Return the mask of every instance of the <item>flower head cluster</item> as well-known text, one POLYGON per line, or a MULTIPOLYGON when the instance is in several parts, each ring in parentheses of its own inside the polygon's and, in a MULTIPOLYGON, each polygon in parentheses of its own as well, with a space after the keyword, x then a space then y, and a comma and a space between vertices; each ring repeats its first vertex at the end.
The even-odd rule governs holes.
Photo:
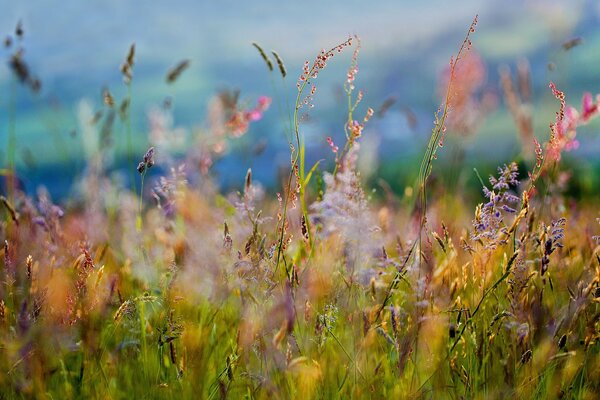
POLYGON ((349 133, 349 138, 351 142, 352 142, 361 137, 363 131, 366 124, 370 119, 373 116, 374 112, 372 108, 368 108, 367 112, 366 112, 365 116, 361 122, 354 120, 348 122, 347 130, 349 133))
POLYGON ((354 90, 354 81, 358 72, 358 57, 361 45, 360 39, 355 34, 354 38, 355 37, 357 44, 354 50, 350 67, 347 73, 347 80, 345 84, 347 92, 349 89, 350 91, 354 90))
POLYGON ((519 197, 509 192, 509 189, 517 187, 519 183, 518 179, 518 169, 516 163, 512 162, 509 166, 505 164, 503 168, 498 167, 499 177, 490 176, 489 181, 492 186, 491 190, 486 186, 483 187, 484 196, 488 199, 487 203, 479 205, 476 210, 475 220, 473 221, 474 229, 471 240, 483 242, 488 248, 494 248, 502 243, 502 234, 506 233, 507 229, 504 225, 502 216, 506 213, 516 213, 514 206, 520 201, 519 197))
POLYGON ((541 275, 544 275, 548 268, 550 262, 549 257, 557 248, 562 248, 563 246, 561 242, 564 237, 564 227, 566 220, 564 217, 552 222, 551 226, 546 226, 542 224, 542 231, 541 240, 543 243, 543 254, 541 262, 541 275))
POLYGON ((234 138, 235 137, 239 137, 243 135, 247 132, 250 123, 261 119, 265 111, 267 111, 271 103, 271 98, 266 96, 262 96, 258 99, 257 104, 253 109, 247 110, 239 109, 235 108, 232 113, 226 124, 227 128, 229 128, 234 138))
POLYGON ((302 93, 308 84, 310 87, 310 92, 303 100, 296 105, 297 109, 302 108, 303 105, 312 106, 312 98, 316 91, 316 87, 313 82, 318 76, 319 72, 323 70, 326 66, 328 61, 337 53, 339 53, 346 47, 352 45, 352 38, 348 38, 346 41, 327 51, 323 48, 318 55, 312 65, 306 60, 303 66, 303 70, 297 82, 297 87, 299 92, 302 93))
POLYGON ((598 115, 600 111, 599 107, 600 95, 597 96, 595 104, 593 100, 592 94, 587 92, 583 95, 581 113, 573 107, 566 105, 565 97, 564 93, 557 89, 552 81, 549 85, 554 95, 560 102, 560 106, 559 110, 556 114, 556 121, 550 124, 551 136, 547 150, 550 158, 560 162, 562 151, 569 151, 579 148, 579 143, 576 137, 576 129, 580 126, 587 124, 590 120, 598 115))
POLYGON ((142 174, 154 165, 154 154, 155 150, 154 147, 150 147, 145 154, 143 158, 143 161, 140 162, 137 167, 137 171, 141 174, 142 174))

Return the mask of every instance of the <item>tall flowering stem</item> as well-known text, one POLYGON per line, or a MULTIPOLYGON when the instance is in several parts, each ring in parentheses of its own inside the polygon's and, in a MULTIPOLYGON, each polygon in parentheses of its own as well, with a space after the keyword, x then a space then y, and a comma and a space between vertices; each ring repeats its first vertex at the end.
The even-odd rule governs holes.
POLYGON ((311 65, 309 61, 305 61, 302 73, 299 78, 297 84, 298 93, 296 98, 293 116, 293 127, 296 144, 291 146, 292 150, 291 159, 291 169, 288 181, 285 200, 283 204, 281 223, 279 227, 279 235, 276 265, 278 266, 282 254, 285 232, 287 210, 290 200, 296 198, 297 193, 300 198, 304 223, 306 224, 306 237, 311 248, 313 243, 308 215, 308 210, 305 199, 305 181, 306 177, 305 166, 305 149, 304 144, 301 140, 299 131, 300 119, 300 110, 304 107, 313 108, 312 101, 317 89, 313 81, 318 77, 319 72, 323 70, 326 66, 328 61, 337 53, 341 53, 344 48, 352 45, 352 38, 348 38, 347 40, 326 51, 323 49, 317 56, 315 60, 311 65), (295 188, 292 188, 292 181, 295 175, 297 182, 295 188), (305 93, 310 89, 309 94, 305 93))
POLYGON ((358 73, 358 57, 361 46, 360 40, 358 36, 354 36, 356 42, 350 67, 347 73, 347 79, 343 86, 347 96, 348 110, 347 122, 344 126, 344 130, 346 137, 346 143, 341 151, 335 150, 335 146, 332 146, 332 149, 336 155, 336 162, 333 174, 335 177, 342 163, 342 160, 352 148, 358 138, 360 138, 366 124, 374 113, 373 109, 369 107, 361 122, 354 119, 354 112, 363 98, 363 93, 360 89, 354 99, 353 94, 355 87, 354 82, 358 73))
POLYGON ((600 95, 596 95, 596 101, 595 103, 591 93, 584 93, 582 100, 581 111, 567 105, 564 92, 560 91, 553 82, 549 82, 549 87, 553 95, 559 102, 559 109, 556 113, 555 121, 550 124, 550 138, 548 142, 545 146, 545 152, 540 143, 535 138, 533 139, 535 148, 536 163, 532 171, 529 175, 530 179, 527 195, 532 196, 535 190, 535 184, 538 178, 550 168, 560 162, 562 152, 569 151, 578 148, 579 143, 576 137, 576 129, 581 126, 586 125, 592 119, 600 115, 600 95))
POLYGON ((456 68, 463 56, 471 47, 470 35, 475 32, 475 28, 478 21, 478 16, 476 15, 471 24, 468 30, 464 40, 455 58, 450 59, 450 76, 443 105, 438 110, 435 114, 435 122, 425 155, 421 164, 418 181, 419 187, 421 218, 421 224, 420 231, 422 231, 426 218, 426 207, 427 203, 426 190, 426 184, 432 169, 433 160, 437 158, 437 152, 438 148, 442 147, 446 129, 445 123, 450 110, 454 94, 454 88, 456 68))
MULTIPOLYGON (((417 257, 417 246, 419 246, 418 253, 421 254, 421 245, 422 231, 426 221, 426 182, 431 172, 433 161, 436 157, 438 148, 443 146, 443 142, 445 130, 445 122, 450 109, 453 93, 454 78, 456 68, 464 53, 468 51, 471 47, 470 35, 475 32, 475 28, 478 21, 478 16, 476 15, 471 24, 456 57, 451 58, 449 80, 444 103, 435 114, 435 122, 425 155, 422 162, 419 174, 418 182, 419 188, 420 214, 421 212, 418 240, 414 241, 408 253, 405 263, 407 263, 409 258, 413 256, 417 257)), ((392 297, 393 292, 397 288, 406 272, 405 268, 400 268, 396 273, 394 277, 388 286, 384 299, 381 305, 378 309, 375 320, 378 320, 382 312, 388 304, 392 297)))

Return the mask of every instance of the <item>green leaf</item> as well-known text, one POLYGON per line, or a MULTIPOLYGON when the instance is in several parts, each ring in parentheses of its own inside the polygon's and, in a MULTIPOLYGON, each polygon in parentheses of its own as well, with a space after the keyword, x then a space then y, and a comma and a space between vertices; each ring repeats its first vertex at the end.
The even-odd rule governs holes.
POLYGON ((304 182, 304 186, 307 186, 311 178, 313 173, 316 169, 320 163, 320 162, 324 160, 322 159, 316 162, 310 170, 307 175, 304 182))

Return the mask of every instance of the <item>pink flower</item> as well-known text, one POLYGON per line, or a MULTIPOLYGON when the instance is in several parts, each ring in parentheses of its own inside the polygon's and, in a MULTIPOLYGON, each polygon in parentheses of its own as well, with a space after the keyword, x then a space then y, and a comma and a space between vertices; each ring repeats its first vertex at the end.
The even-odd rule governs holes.
POLYGON ((582 103, 582 121, 586 122, 597 114, 599 110, 597 101, 594 105, 592 94, 588 92, 583 94, 582 103))
POLYGON ((257 121, 261 119, 262 118, 262 114, 258 109, 254 109, 245 113, 246 118, 250 121, 257 121))
POLYGON ((272 101, 273 100, 269 97, 267 96, 260 96, 258 99, 258 109, 263 112, 267 110, 268 110, 269 107, 272 101))
POLYGON ((240 110, 238 109, 232 113, 226 124, 234 137, 238 137, 244 135, 248 130, 250 122, 258 121, 262 118, 263 114, 269 107, 271 103, 271 98, 266 96, 262 96, 258 98, 256 107, 250 110, 240 110))
MULTIPOLYGON (((599 107, 598 100, 594 104, 592 95, 588 92, 584 93, 582 100, 582 108, 581 113, 574 108, 566 105, 564 93, 556 89, 555 85, 551 82, 550 87, 554 95, 560 102, 560 108, 556 118, 556 122, 551 124, 552 136, 549 148, 549 155, 557 161, 560 160, 562 151, 569 151, 579 148, 579 143, 576 139, 576 129, 580 126, 585 125, 592 118, 598 115, 599 111, 599 107)), ((600 95, 596 98, 600 100, 600 95)))

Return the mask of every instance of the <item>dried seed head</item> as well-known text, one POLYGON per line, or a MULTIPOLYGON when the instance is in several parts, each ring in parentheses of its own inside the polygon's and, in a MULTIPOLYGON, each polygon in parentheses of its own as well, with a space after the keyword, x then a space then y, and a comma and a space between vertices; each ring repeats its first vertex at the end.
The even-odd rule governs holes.
POLYGON ((558 345, 559 349, 563 349, 565 347, 567 340, 567 336, 565 333, 564 336, 563 334, 559 340, 558 345))
POLYGON ((281 58, 278 53, 273 50, 271 51, 277 63, 279 69, 283 79, 284 78, 285 78, 287 74, 287 72, 284 64, 282 59, 281 58))
POLYGON ((166 82, 170 84, 175 82, 179 77, 182 73, 184 71, 189 67, 190 61, 191 60, 185 60, 181 61, 175 66, 168 71, 166 77, 166 82))
POLYGON ((250 194, 250 190, 252 185, 252 172, 251 168, 249 168, 246 175, 245 180, 244 195, 247 196, 250 194))
POLYGON ((271 61, 267 55, 264 51, 261 46, 260 46, 255 42, 252 43, 252 44, 258 51, 261 57, 262 57, 266 64, 269 70, 269 71, 273 71, 273 65, 271 61))
POLYGON ((113 107, 114 105, 114 100, 108 88, 104 88, 102 93, 103 97, 104 104, 109 107, 113 107))
POLYGON ((126 58, 125 62, 121 64, 120 69, 125 83, 128 84, 131 82, 133 75, 133 71, 135 52, 135 42, 130 47, 129 51, 126 58))
POLYGON ((154 147, 150 147, 146 153, 145 154, 143 159, 145 163, 146 163, 148 168, 152 167, 154 164, 154 147))
POLYGON ((306 220, 304 215, 302 215, 301 220, 301 229, 303 238, 307 240, 309 239, 309 234, 307 225, 306 220))
POLYGON ((143 158, 143 161, 139 163, 137 169, 140 174, 145 173, 143 172, 150 168, 154 165, 154 147, 150 147, 145 154, 143 158))
POLYGON ((28 279, 31 279, 33 262, 33 259, 31 255, 28 255, 27 259, 26 260, 26 265, 27 269, 26 271, 28 279))
POLYGON ((521 359, 521 363, 524 364, 528 363, 531 360, 532 356, 532 351, 533 350, 529 349, 522 355, 521 359))
POLYGON ((126 60, 126 63, 130 66, 128 67, 132 67, 134 66, 135 48, 135 43, 132 43, 129 50, 126 60))

